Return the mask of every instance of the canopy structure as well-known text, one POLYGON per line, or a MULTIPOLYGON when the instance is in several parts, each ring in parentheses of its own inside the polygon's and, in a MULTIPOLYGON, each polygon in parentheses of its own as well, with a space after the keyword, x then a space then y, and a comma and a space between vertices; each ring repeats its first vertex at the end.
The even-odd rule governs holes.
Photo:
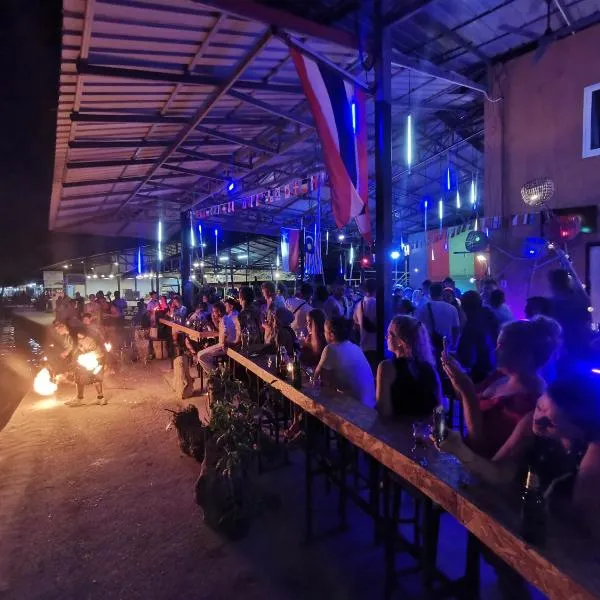
MULTIPOLYGON (((305 97, 282 35, 287 33, 318 57, 341 68, 369 87, 374 81, 369 43, 372 33, 370 3, 343 1, 167 0, 64 0, 62 52, 55 163, 49 223, 51 230, 155 238, 157 219, 164 219, 167 237, 180 227, 180 212, 252 194, 323 169, 321 151, 305 97)), ((405 233, 422 226, 421 198, 438 195, 445 166, 450 166, 459 187, 482 179, 483 106, 487 92, 486 69, 492 60, 522 46, 527 37, 507 30, 507 25, 542 34, 545 28, 545 4, 500 0, 448 4, 442 0, 387 2, 385 24, 391 29, 391 68, 393 199, 395 225, 405 233), (412 169, 406 168, 406 115, 410 112, 414 122, 412 169)), ((314 192, 243 212, 211 217, 211 221, 233 230, 272 234, 282 225, 297 224, 300 216, 314 214, 316 207, 314 192)), ((598 2, 555 0, 551 16, 554 29, 564 28, 584 17, 594 21, 598 2)), ((447 216, 457 219, 470 217, 473 212, 466 202, 466 208, 448 207, 447 216)), ((324 223, 332 226, 326 186, 321 197, 324 223)), ((372 129, 374 102, 369 103, 369 120, 372 129)))

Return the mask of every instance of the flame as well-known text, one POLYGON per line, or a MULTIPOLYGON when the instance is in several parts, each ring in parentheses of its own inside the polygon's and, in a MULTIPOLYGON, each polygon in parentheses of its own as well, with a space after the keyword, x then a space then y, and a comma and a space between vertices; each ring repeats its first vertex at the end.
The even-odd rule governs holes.
POLYGON ((85 353, 78 356, 77 359, 78 364, 87 370, 94 374, 98 374, 102 368, 98 360, 98 354, 94 351, 90 351, 92 352, 85 353))
POLYGON ((39 372, 34 379, 33 388, 36 393, 43 396, 49 396, 55 393, 57 389, 57 385, 52 379, 49 370, 46 368, 42 368, 39 372))
POLYGON ((105 348, 107 352, 110 352, 112 349, 112 344, 110 342, 106 342, 104 345, 105 348))

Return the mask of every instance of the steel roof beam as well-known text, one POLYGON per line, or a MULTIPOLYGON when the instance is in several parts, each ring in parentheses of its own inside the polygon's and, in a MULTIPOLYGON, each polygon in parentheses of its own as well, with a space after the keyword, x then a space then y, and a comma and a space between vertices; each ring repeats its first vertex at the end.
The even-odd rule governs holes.
MULTIPOLYGON (((119 179, 114 179, 110 180, 106 179, 101 179, 67 182, 63 184, 63 188, 68 188, 81 187, 95 185, 125 184, 143 181, 148 177, 146 176, 139 176, 137 177, 130 177, 119 179)), ((158 175, 162 178, 167 177, 177 177, 181 179, 182 175, 170 174, 158 175)), ((98 196, 103 196, 105 193, 99 193, 98 196)), ((128 193, 132 193, 130 190, 128 193)))
POLYGON ((235 160, 226 155, 213 155, 206 153, 180 147, 177 151, 179 154, 183 154, 193 159, 211 161, 238 168, 247 170, 252 168, 251 163, 244 163, 235 160))
POLYGON ((273 155, 278 153, 277 149, 249 140, 240 137, 233 134, 227 133, 201 125, 197 125, 195 128, 196 130, 212 137, 238 145, 253 149, 262 152, 273 155))
POLYGON ((430 76, 437 79, 443 80, 449 83, 468 88, 483 94, 487 94, 488 90, 486 85, 478 83, 454 71, 444 69, 426 60, 413 56, 409 56, 394 48, 392 51, 392 65, 401 67, 430 76))
MULTIPOLYGON (((271 31, 267 30, 256 42, 248 53, 239 63, 226 81, 222 83, 198 109, 188 124, 178 135, 173 143, 165 150, 148 175, 136 188, 130 197, 126 199, 118 210, 117 214, 125 207, 134 195, 137 192, 149 181, 159 168, 164 165, 181 144, 182 144, 200 127, 200 123, 243 74, 246 69, 253 60, 264 48, 271 38, 271 31)), ((208 133, 213 133, 210 129, 208 133)))
MULTIPOLYGON (((195 75, 176 73, 169 73, 155 70, 131 69, 113 66, 95 65, 91 64, 86 61, 77 61, 77 74, 82 75, 159 82, 170 84, 196 85, 214 87, 221 87, 227 84, 228 79, 211 76, 195 75)), ((260 82, 236 80, 235 87, 239 89, 265 91, 303 95, 301 86, 282 84, 267 84, 260 82)))
POLYGON ((360 46, 359 39, 355 34, 308 20, 283 10, 272 8, 251 0, 200 0, 200 4, 213 8, 219 11, 240 17, 247 20, 260 22, 274 27, 288 29, 305 36, 337 44, 343 47, 359 50, 360 46))
POLYGON ((272 114, 303 126, 306 127, 314 128, 313 124, 303 118, 286 112, 277 107, 257 99, 247 94, 233 90, 229 90, 228 95, 272 114))
POLYGON ((167 163, 165 163, 160 166, 160 168, 169 170, 174 172, 200 177, 217 181, 222 182, 231 180, 230 178, 211 172, 204 172, 186 168, 182 167, 178 165, 167 163))
MULTIPOLYGON (((102 141, 104 140, 78 140, 69 143, 69 147, 73 149, 134 149, 141 148, 164 147, 171 144, 174 140, 118 140, 114 141, 110 140, 102 141)), ((197 140, 188 139, 187 144, 191 146, 200 146, 204 145, 213 146, 232 146, 231 142, 219 140, 208 140, 204 138, 197 140)))
MULTIPOLYGON (((70 119, 75 122, 90 123, 135 123, 156 125, 185 124, 189 123, 189 117, 170 116, 131 114, 108 114, 86 113, 71 113, 70 119)), ((204 122, 209 125, 253 126, 267 126, 276 124, 276 121, 272 120, 256 118, 241 118, 235 116, 230 118, 210 117, 206 118, 204 122)))
POLYGON ((407 6, 404 2, 399 2, 400 6, 387 13, 383 19, 385 28, 386 27, 399 24, 411 18, 434 2, 436 0, 415 0, 407 6))

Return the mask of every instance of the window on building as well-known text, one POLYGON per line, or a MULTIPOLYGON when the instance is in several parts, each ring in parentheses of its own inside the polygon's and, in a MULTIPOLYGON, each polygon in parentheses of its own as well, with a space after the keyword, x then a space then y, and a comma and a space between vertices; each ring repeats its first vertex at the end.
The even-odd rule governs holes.
POLYGON ((584 88, 583 133, 583 158, 596 156, 600 156, 600 84, 596 84, 584 88))

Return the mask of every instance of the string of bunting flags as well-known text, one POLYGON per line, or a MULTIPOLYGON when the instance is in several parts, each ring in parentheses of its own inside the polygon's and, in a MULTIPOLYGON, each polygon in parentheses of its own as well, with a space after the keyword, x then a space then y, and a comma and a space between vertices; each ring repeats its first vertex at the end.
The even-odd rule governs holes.
MULTIPOLYGON (((541 214, 527 213, 510 215, 509 217, 479 217, 461 225, 448 227, 436 232, 430 230, 430 236, 427 242, 436 242, 441 240, 452 238, 466 231, 477 230, 485 232, 504 228, 535 224, 541 218, 541 214)), ((410 248, 414 250, 424 246, 425 240, 419 240, 411 243, 410 248)))
POLYGON ((319 180, 323 181, 321 172, 305 178, 298 179, 284 185, 271 188, 263 192, 246 197, 217 204, 195 211, 195 217, 198 219, 203 219, 214 216, 232 214, 238 209, 246 210, 279 201, 281 199, 287 199, 304 195, 312 191, 317 191, 319 184, 319 180))

